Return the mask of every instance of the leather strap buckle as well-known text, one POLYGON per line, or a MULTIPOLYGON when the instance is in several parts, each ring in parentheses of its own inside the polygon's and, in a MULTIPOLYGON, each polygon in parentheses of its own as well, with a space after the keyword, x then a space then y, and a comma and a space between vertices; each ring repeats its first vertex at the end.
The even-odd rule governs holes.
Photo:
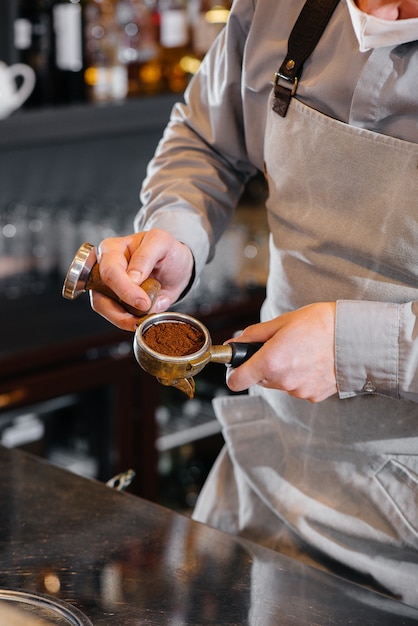
POLYGON ((274 82, 274 97, 273 108, 274 112, 283 117, 286 115, 291 99, 295 95, 298 84, 298 79, 297 75, 292 77, 284 75, 280 70, 275 73, 274 82))
POLYGON ((292 77, 294 78, 288 77, 279 71, 275 73, 274 82, 274 88, 279 87, 279 81, 281 80, 285 82, 285 84, 281 86, 289 89, 291 98, 295 95, 297 89, 298 83, 298 77, 292 77), (291 87, 288 86, 291 85, 291 87))
POLYGON ((340 0, 306 0, 304 5, 296 21, 289 37, 287 55, 279 69, 275 74, 274 81, 274 93, 273 110, 282 117, 286 115, 291 99, 295 95, 305 60, 310 56, 321 36, 339 1, 340 0))

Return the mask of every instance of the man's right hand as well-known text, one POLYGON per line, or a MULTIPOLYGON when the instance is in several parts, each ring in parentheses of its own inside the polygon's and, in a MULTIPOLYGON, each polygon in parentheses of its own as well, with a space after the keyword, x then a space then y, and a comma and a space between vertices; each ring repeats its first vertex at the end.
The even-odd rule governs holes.
MULTIPOLYGON (((194 259, 189 247, 175 239, 170 233, 158 228, 122 237, 116 237, 103 240, 97 248, 97 257, 101 279, 122 301, 142 311, 161 312, 166 310, 176 301, 187 286, 192 275, 194 264, 194 259), (138 286, 150 275, 161 283, 160 293, 152 305, 148 294, 138 286)), ((91 290, 90 294, 92 309, 121 329, 134 331, 137 318, 126 311, 117 303, 100 293, 91 290)))

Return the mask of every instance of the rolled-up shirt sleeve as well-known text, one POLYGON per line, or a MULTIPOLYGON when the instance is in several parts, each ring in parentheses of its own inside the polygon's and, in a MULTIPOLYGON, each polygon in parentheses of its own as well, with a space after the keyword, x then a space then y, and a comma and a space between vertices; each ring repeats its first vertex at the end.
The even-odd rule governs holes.
POLYGON ((339 300, 337 304, 335 339, 336 372, 339 395, 341 399, 359 395, 377 394, 395 398, 402 398, 418 402, 418 302, 401 304, 380 302, 339 300))

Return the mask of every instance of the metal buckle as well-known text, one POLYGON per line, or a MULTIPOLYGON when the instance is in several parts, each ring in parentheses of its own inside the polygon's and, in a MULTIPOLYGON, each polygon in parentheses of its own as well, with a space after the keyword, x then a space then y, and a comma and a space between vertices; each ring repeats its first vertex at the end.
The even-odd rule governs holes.
POLYGON ((279 86, 279 81, 281 80, 285 82, 287 88, 291 85, 292 85, 291 90, 290 88, 292 98, 295 94, 297 89, 298 83, 298 79, 299 78, 295 77, 293 79, 286 76, 278 71, 278 72, 275 73, 274 84, 275 87, 279 86))

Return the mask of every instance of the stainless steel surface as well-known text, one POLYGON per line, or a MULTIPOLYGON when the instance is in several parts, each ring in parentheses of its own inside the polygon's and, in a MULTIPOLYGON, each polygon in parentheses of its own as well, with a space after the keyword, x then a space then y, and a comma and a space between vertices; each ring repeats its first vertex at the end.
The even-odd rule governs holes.
POLYGON ((170 626, 202 626, 206 624, 221 626, 372 626, 410 626, 418 624, 418 610, 344 580, 308 567, 248 541, 237 539, 131 495, 53 467, 33 456, 0 447, 0 584, 2 588, 46 594, 69 604, 88 618, 94 626, 136 626, 146 624, 170 626))

